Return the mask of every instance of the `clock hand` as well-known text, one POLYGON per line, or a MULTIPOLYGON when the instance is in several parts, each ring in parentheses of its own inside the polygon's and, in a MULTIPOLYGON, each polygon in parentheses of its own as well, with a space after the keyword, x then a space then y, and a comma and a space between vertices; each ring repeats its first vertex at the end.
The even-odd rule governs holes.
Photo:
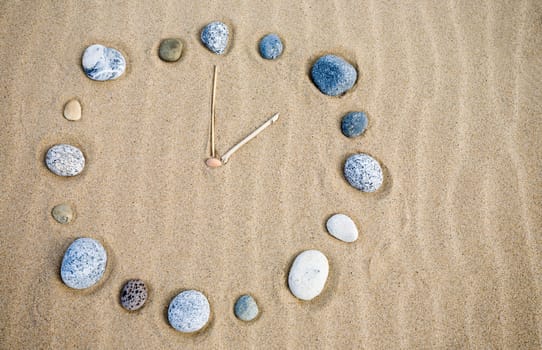
POLYGON ((211 145, 211 158, 206 159, 206 165, 213 168, 218 167, 222 165, 221 161, 216 157, 215 140, 215 106, 216 88, 216 84, 218 69, 216 65, 214 66, 213 85, 211 107, 211 129, 210 133, 211 145))
POLYGON ((235 152, 242 146, 247 143, 252 139, 255 137, 266 128, 271 125, 277 121, 279 117, 279 113, 274 114, 272 117, 251 133, 225 153, 221 158, 222 164, 226 164, 231 156, 235 152))

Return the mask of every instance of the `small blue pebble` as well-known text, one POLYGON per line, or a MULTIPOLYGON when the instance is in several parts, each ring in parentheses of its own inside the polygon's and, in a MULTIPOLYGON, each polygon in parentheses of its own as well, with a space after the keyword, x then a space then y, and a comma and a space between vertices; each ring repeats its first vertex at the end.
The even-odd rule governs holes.
POLYGON ((340 57, 333 55, 326 55, 319 58, 312 67, 311 72, 312 80, 321 92, 330 96, 338 96, 343 94, 353 87, 357 79, 357 71, 352 65, 340 57))
POLYGON ((262 38, 259 44, 259 48, 260 54, 264 59, 273 60, 279 57, 282 53, 283 49, 283 45, 281 40, 279 36, 275 34, 268 34, 262 38))
POLYGON ((350 112, 345 115, 342 119, 341 128, 343 134, 349 138, 353 138, 358 136, 362 134, 365 130, 368 124, 368 118, 364 112, 350 112))
POLYGON ((234 312, 236 317, 241 320, 246 321, 250 321, 256 318, 259 312, 259 309, 256 302, 252 296, 248 295, 243 295, 238 298, 234 306, 234 312))
POLYGON ((229 30, 227 25, 222 22, 216 21, 210 23, 204 27, 201 33, 201 40, 204 45, 212 52, 219 55, 225 54, 224 53, 228 44, 229 36, 229 30))

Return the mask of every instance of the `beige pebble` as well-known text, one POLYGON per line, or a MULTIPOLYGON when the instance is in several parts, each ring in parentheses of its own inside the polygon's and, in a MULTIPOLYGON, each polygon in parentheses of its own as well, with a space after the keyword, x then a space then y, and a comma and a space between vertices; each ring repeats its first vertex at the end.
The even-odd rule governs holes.
POLYGON ((53 208, 52 213, 53 218, 58 222, 62 224, 66 224, 70 223, 73 219, 75 215, 73 210, 69 204, 59 204, 53 208))
POLYGON ((64 116, 67 120, 74 121, 81 119, 81 106, 80 102, 76 99, 72 99, 67 103, 66 104, 64 108, 64 116))
POLYGON ((219 159, 215 158, 210 158, 206 160, 206 164, 208 167, 215 168, 222 166, 222 162, 219 159))

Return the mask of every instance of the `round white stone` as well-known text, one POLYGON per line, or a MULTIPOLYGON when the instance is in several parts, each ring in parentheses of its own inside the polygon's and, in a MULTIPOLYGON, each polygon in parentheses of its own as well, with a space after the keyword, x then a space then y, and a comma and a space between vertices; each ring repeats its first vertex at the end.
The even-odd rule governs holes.
POLYGON ((91 238, 78 238, 69 246, 64 255, 61 267, 61 276, 62 280, 68 287, 76 289, 83 289, 91 287, 101 279, 106 269, 107 255, 103 246, 97 241, 91 238))
POLYGON ((186 290, 177 295, 170 303, 168 310, 168 320, 172 327, 181 332, 186 333, 191 333, 201 330, 208 322, 210 315, 210 305, 205 295, 199 291, 193 290, 186 290))
POLYGON ((76 147, 65 144, 58 144, 50 148, 47 152, 45 160, 47 168, 57 175, 68 177, 77 175, 83 171, 85 164, 85 158, 82 152, 76 147))
POLYGON ((329 218, 326 224, 326 228, 331 235, 340 240, 346 242, 355 242, 358 238, 358 230, 353 220, 349 217, 343 214, 335 214, 329 218))
POLYGON ((321 293, 326 283, 329 271, 329 264, 325 255, 317 250, 307 250, 299 254, 295 259, 290 269, 288 281, 289 288, 293 295, 302 300, 311 300, 321 293))

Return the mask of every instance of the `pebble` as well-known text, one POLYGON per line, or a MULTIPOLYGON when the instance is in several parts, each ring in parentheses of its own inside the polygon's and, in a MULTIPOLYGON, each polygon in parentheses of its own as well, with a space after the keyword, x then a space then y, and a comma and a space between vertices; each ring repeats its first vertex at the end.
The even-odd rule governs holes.
POLYGON ((140 309, 145 303, 147 299, 148 294, 147 289, 145 284, 142 280, 138 279, 132 279, 127 282, 122 289, 120 298, 121 304, 126 310, 133 311, 140 309))
POLYGON ((356 137, 360 135, 364 132, 367 127, 368 123, 368 119, 366 113, 362 112, 350 112, 345 115, 342 119, 341 126, 342 133, 346 136, 350 138, 356 137))
POLYGON ((193 290, 186 290, 177 295, 169 304, 168 313, 168 320, 172 327, 180 332, 187 333, 195 332, 201 330, 208 322, 210 315, 210 305, 205 295, 199 291, 193 290))
POLYGON ((163 61, 170 62, 174 62, 179 60, 181 56, 183 48, 183 44, 180 40, 173 38, 163 40, 160 44, 159 51, 159 56, 163 61))
POLYGON ((126 61, 122 54, 116 49, 103 46, 104 45, 95 44, 86 48, 82 57, 82 66, 86 74, 90 79, 98 81, 104 81, 117 79, 124 73, 126 66, 126 61))
POLYGON ((107 255, 103 246, 97 241, 91 238, 78 238, 69 246, 64 255, 61 267, 61 277, 63 282, 69 287, 75 289, 83 289, 88 288, 96 284, 102 277, 106 269, 107 255))
POLYGON ((279 57, 282 53, 283 49, 283 45, 281 40, 279 36, 275 34, 268 34, 262 38, 259 44, 259 48, 260 54, 264 59, 273 60, 279 57))
POLYGON ((234 310, 235 316, 239 319, 243 321, 250 321, 254 319, 258 316, 259 310, 258 306, 256 302, 252 296, 248 295, 243 295, 238 298, 234 306, 234 310))
POLYGON ((71 222, 74 216, 74 212, 70 205, 68 204, 59 204, 52 209, 52 215, 54 219, 58 222, 62 224, 67 224, 71 222))
POLYGON ((228 44, 229 36, 229 31, 228 26, 224 23, 219 21, 215 21, 208 24, 204 27, 201 33, 201 40, 204 45, 212 52, 216 54, 222 55, 225 51, 228 44))
POLYGON ((81 106, 80 102, 76 99, 73 99, 66 103, 63 114, 66 119, 72 121, 76 121, 81 119, 81 106))
POLYGON ((348 243, 356 241, 358 238, 358 230, 354 222, 351 218, 346 215, 342 214, 335 214, 328 219, 326 225, 327 230, 331 235, 340 240, 348 243))
POLYGON ((363 153, 350 156, 346 161, 344 165, 344 176, 351 186, 363 192, 374 192, 379 189, 383 182, 383 173, 380 164, 372 157, 363 153))
POLYGON ((352 65, 345 60, 335 55, 326 55, 319 58, 312 67, 311 72, 312 80, 321 92, 330 96, 338 96, 343 94, 353 87, 357 79, 357 71, 352 65))
POLYGON ((83 171, 85 164, 85 158, 81 150, 74 146, 66 144, 58 144, 51 147, 46 153, 45 162, 49 170, 57 175, 68 177, 77 175, 83 171))
POLYGON ((321 293, 326 283, 329 271, 329 264, 325 255, 321 252, 317 250, 307 250, 300 253, 295 259, 290 269, 288 280, 289 288, 293 295, 302 300, 311 300, 321 293))

